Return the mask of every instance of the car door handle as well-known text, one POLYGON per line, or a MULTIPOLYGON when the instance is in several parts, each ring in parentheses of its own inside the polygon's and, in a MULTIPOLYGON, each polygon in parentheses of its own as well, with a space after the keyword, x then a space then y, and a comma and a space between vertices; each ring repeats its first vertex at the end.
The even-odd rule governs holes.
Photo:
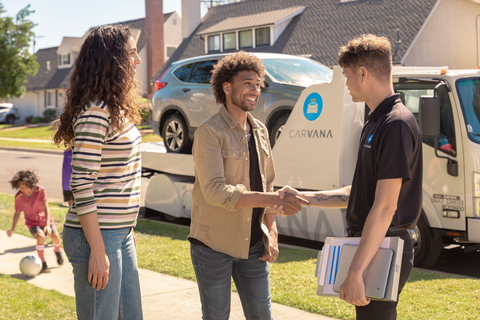
POLYGON ((186 92, 188 92, 192 89, 188 88, 182 88, 181 91, 186 92))

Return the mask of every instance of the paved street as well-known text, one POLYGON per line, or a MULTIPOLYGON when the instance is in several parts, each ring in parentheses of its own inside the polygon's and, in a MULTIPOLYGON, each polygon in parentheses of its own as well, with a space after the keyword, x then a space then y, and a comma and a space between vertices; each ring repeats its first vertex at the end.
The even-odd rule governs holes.
POLYGON ((61 179, 63 155, 31 152, 0 150, 0 192, 15 194, 8 182, 16 171, 21 170, 32 169, 36 171, 40 179, 39 183, 46 188, 49 201, 63 202, 63 197, 61 179))

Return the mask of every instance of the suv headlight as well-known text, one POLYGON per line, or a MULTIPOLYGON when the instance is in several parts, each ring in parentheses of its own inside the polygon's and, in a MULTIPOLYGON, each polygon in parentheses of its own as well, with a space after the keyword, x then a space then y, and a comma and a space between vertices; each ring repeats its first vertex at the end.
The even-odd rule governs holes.
POLYGON ((473 185, 474 193, 473 197, 474 199, 474 208, 475 208, 474 212, 474 216, 479 217, 480 217, 480 174, 476 172, 474 172, 473 178, 474 182, 473 180, 474 187, 473 185))

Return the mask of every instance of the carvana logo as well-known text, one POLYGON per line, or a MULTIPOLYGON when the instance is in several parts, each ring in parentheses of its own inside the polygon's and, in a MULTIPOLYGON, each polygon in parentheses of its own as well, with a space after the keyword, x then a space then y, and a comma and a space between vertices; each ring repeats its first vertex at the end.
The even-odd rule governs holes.
POLYGON ((307 120, 312 121, 316 120, 320 115, 322 111, 323 107, 323 101, 321 97, 318 93, 314 92, 307 97, 304 103, 304 106, 303 111, 305 116, 307 120))
POLYGON ((367 142, 368 143, 370 143, 373 137, 373 134, 372 134, 368 137, 367 142))

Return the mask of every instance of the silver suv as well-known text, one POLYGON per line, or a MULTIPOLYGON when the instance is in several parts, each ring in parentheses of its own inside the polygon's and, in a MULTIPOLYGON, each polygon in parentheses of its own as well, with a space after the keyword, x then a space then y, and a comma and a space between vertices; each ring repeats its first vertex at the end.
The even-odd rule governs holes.
MULTIPOLYGON (((195 130, 202 122, 219 110, 220 106, 216 104, 211 89, 210 81, 213 65, 228 54, 217 54, 196 57, 174 62, 155 83, 157 90, 153 97, 153 128, 156 134, 162 136, 167 152, 190 153, 195 130)), ((266 53, 253 53, 261 59, 266 68, 265 85, 256 106, 255 110, 251 112, 253 116, 263 122, 269 130, 272 148, 281 133, 290 113, 301 93, 306 87, 314 83, 327 83, 331 81, 332 75, 331 69, 310 59, 290 55, 266 53)))
POLYGON ((16 107, 14 107, 12 103, 0 103, 0 123, 13 124, 14 124, 15 120, 17 120, 20 118, 18 110, 16 107))

